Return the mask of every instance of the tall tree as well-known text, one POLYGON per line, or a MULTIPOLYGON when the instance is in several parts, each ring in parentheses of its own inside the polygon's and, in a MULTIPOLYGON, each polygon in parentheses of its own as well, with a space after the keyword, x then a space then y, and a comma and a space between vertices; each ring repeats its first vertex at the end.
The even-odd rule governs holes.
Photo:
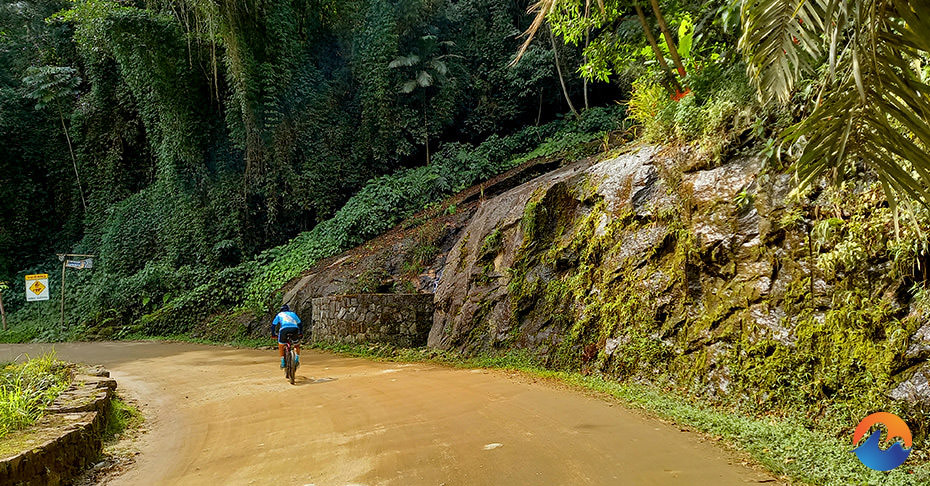
POLYGON ((64 105, 75 98, 80 80, 74 68, 63 66, 30 66, 27 70, 23 82, 26 92, 26 96, 36 101, 36 109, 41 110, 52 105, 56 111, 66 140, 74 171, 76 181, 79 191, 83 208, 86 212, 87 207, 71 137, 64 116, 65 110, 64 105))
MULTIPOLYGON (((682 92, 678 79, 671 74, 664 56, 656 41, 639 0, 629 2, 618 0, 606 3, 602 0, 598 2, 598 9, 593 13, 588 0, 583 3, 579 0, 539 0, 530 6, 528 12, 534 15, 534 20, 524 33, 525 40, 518 50, 513 64, 518 63, 542 25, 548 21, 550 28, 558 32, 569 42, 575 44, 584 43, 584 56, 586 65, 581 68, 582 75, 586 80, 596 78, 606 80, 605 69, 596 74, 591 67, 590 55, 598 50, 603 51, 605 45, 613 44, 610 38, 614 35, 612 29, 627 17, 627 11, 632 7, 642 27, 644 36, 663 71, 669 74, 668 84, 675 87, 673 94, 682 92), (596 30, 594 44, 598 49, 592 49, 591 30, 596 30)), ((669 31, 664 15, 657 0, 650 0, 650 5, 670 55, 675 64, 678 76, 684 79, 686 72, 674 39, 669 31)), ((634 58, 632 54, 617 56, 615 52, 609 57, 634 58)), ((614 50, 612 46, 606 50, 614 50)))
POLYGON ((400 86, 400 93, 410 94, 416 91, 420 92, 423 114, 423 133, 426 156, 426 164, 430 165, 430 156, 429 141, 430 133, 428 116, 429 106, 428 91, 435 83, 445 81, 449 71, 445 59, 457 55, 448 53, 442 53, 442 49, 454 46, 452 41, 439 41, 435 34, 426 34, 419 38, 414 51, 404 56, 399 56, 389 63, 388 68, 403 70, 407 72, 407 77, 400 86))

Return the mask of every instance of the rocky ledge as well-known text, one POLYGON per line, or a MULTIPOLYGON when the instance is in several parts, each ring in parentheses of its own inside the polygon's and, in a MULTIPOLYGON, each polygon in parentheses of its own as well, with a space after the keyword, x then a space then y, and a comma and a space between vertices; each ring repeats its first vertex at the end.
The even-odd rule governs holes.
POLYGON ((67 484, 100 454, 102 449, 102 433, 106 426, 107 413, 117 385, 115 380, 109 378, 109 372, 95 368, 75 377, 72 386, 58 397, 46 410, 46 414, 36 425, 10 438, 21 445, 20 452, 6 455, 0 459, 0 484, 22 486, 67 484))

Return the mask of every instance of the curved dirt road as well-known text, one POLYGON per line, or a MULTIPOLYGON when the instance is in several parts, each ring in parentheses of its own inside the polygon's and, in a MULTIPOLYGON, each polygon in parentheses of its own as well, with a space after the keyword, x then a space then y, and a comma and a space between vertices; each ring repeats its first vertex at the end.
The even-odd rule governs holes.
MULTIPOLYGON (((595 398, 499 372, 455 369, 425 364, 380 363, 305 350, 297 386, 288 385, 278 367, 275 352, 173 343, 126 342, 118 343, 71 343, 54 345, 60 359, 104 365, 118 381, 120 393, 139 400, 151 431, 141 437, 141 455, 133 468, 106 484, 235 485, 526 485, 740 485, 772 481, 772 477, 736 463, 732 455, 690 433, 595 398)), ((0 362, 49 349, 50 345, 0 345, 0 362)))

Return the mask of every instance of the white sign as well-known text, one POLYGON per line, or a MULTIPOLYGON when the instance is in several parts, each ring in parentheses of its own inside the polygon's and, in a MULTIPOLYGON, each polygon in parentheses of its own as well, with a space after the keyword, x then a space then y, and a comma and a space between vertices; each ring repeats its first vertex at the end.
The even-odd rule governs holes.
POLYGON ((93 267, 93 259, 86 259, 82 260, 67 260, 64 265, 69 268, 84 269, 88 269, 93 267))
POLYGON ((28 302, 49 300, 48 274, 25 275, 26 299, 28 302))

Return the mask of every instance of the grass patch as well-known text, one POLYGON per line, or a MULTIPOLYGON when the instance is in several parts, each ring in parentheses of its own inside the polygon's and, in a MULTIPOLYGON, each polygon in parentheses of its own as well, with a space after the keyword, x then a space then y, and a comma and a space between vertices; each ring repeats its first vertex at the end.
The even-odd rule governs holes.
POLYGON ((144 422, 144 417, 137 409, 115 396, 111 401, 107 419, 107 426, 103 433, 103 437, 104 441, 110 441, 116 439, 118 434, 122 434, 125 430, 139 428, 144 422))
POLYGON ((900 486, 930 484, 930 463, 926 459, 926 452, 915 448, 906 464, 890 472, 873 471, 862 465, 851 451, 850 438, 845 434, 839 437, 827 431, 808 428, 800 424, 808 422, 783 418, 762 419, 750 417, 701 403, 680 395, 642 384, 618 382, 595 376, 586 376, 576 373, 547 370, 529 353, 515 352, 497 356, 460 357, 452 353, 421 348, 401 349, 385 345, 316 344, 314 348, 354 356, 387 361, 437 363, 456 367, 501 369, 515 371, 569 385, 578 389, 617 399, 626 405, 722 439, 731 445, 750 454, 754 459, 777 475, 788 476, 793 482, 829 486, 865 485, 900 486))
POLYGON ((22 363, 8 363, 1 365, 0 378, 0 439, 11 432, 23 429, 35 423, 42 415, 46 407, 63 391, 70 385, 72 377, 72 366, 57 360, 54 351, 38 358, 30 359, 22 363))

